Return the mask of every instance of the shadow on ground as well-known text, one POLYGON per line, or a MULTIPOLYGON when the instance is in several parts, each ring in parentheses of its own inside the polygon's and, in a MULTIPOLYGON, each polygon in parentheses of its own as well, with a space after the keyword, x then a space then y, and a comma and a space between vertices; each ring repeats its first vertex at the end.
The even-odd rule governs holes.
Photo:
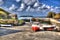
POLYGON ((0 36, 2 36, 14 33, 21 32, 23 31, 21 30, 14 30, 8 29, 0 28, 0 36))

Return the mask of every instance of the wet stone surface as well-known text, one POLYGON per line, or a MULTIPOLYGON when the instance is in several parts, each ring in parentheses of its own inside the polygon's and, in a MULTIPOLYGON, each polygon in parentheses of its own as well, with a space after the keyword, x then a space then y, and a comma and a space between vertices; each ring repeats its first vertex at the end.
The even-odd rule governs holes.
POLYGON ((20 32, 20 30, 14 30, 6 29, 0 28, 0 36, 6 35, 14 33, 20 32))
POLYGON ((0 40, 60 40, 60 32, 48 31, 43 31, 35 32, 31 32, 29 29, 31 28, 27 27, 22 28, 24 27, 18 27, 16 28, 15 26, 15 30, 10 29, 0 28, 0 40), (16 30, 16 29, 20 29, 20 30, 16 30), (23 30, 23 29, 24 29, 25 30, 23 30), (21 30, 21 29, 22 29, 22 30, 21 30))
POLYGON ((21 32, 14 34, 14 33, 10 35, 2 36, 1 35, 0 40, 60 40, 60 34, 59 36, 56 32, 46 31, 44 32, 32 32, 34 33, 28 32, 21 32))

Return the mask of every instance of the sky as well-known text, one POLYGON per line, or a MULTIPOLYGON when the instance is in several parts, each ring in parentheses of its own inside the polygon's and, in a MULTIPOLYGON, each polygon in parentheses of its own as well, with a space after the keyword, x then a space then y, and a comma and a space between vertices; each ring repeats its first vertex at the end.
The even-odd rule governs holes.
POLYGON ((47 5, 56 7, 56 6, 60 7, 60 0, 40 0, 38 1, 47 5))
POLYGON ((49 11, 52 11, 57 13, 60 12, 60 3, 59 5, 60 1, 60 0, 0 0, 0 8, 2 8, 7 11, 11 13, 15 13, 19 16, 22 15, 26 15, 39 16, 46 16, 49 11))

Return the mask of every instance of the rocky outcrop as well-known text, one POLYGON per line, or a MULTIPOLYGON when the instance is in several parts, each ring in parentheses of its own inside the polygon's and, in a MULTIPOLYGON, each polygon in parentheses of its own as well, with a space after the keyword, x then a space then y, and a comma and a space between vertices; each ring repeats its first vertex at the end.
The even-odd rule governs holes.
POLYGON ((17 15, 15 14, 8 13, 8 12, 2 9, 0 9, 0 24, 17 24, 18 22, 17 15))
POLYGON ((60 13, 59 13, 55 15, 54 18, 56 19, 60 19, 60 13))
POLYGON ((18 17, 17 19, 17 14, 9 14, 9 15, 12 19, 16 19, 17 21, 18 17))
POLYGON ((47 16, 49 18, 51 18, 60 19, 60 13, 49 12, 47 16))

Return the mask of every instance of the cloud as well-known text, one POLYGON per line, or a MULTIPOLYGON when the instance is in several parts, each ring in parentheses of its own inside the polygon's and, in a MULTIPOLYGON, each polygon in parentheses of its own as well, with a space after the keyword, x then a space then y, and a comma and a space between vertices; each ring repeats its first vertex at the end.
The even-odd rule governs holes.
POLYGON ((55 6, 54 11, 59 13, 60 11, 60 7, 56 7, 55 6))
MULTIPOLYGON (((21 6, 16 10, 19 11, 28 11, 26 12, 31 11, 32 12, 37 11, 41 11, 46 9, 50 9, 51 7, 47 5, 40 3, 40 4, 36 1, 38 0, 29 0, 25 1, 27 0, 22 0, 21 6), (33 3, 33 7, 31 6, 33 3)), ((52 9, 51 8, 51 10, 52 10, 52 9)))
POLYGON ((38 7, 39 6, 38 2, 36 2, 33 7, 38 7))
POLYGON ((60 7, 54 7, 52 5, 49 11, 52 11, 58 13, 60 12, 60 7))
POLYGON ((53 11, 55 9, 51 8, 50 11, 53 11))
POLYGON ((49 10, 51 7, 47 5, 48 6, 46 6, 49 10))
MULTIPOLYGON (((28 11, 26 12, 30 11, 34 12, 37 11, 35 12, 39 11, 39 12, 44 10, 48 10, 52 11, 57 10, 57 12, 59 8, 60 9, 59 7, 55 7, 55 10, 53 6, 49 6, 45 4, 37 2, 39 1, 37 0, 14 0, 17 1, 13 3, 16 3, 17 3, 17 4, 18 5, 12 4, 12 1, 11 4, 13 5, 11 5, 8 9, 12 11, 12 10, 19 11, 28 11), (21 6, 19 8, 18 4, 19 5, 21 6), (19 4, 17 2, 21 3, 19 4), (20 1, 21 1, 22 2, 20 2, 20 1), (17 7, 18 7, 18 8, 17 9, 17 7)), ((0 0, 0 5, 4 3, 4 1, 2 0, 0 0)), ((6 6, 8 7, 8 5, 6 6)), ((8 2, 7 1, 7 3, 8 3, 8 2)))
POLYGON ((23 11, 25 8, 26 7, 24 3, 21 3, 20 9, 19 7, 17 10, 18 11, 23 11))
POLYGON ((55 7, 55 9, 56 9, 60 8, 60 7, 55 7))
POLYGON ((45 10, 46 9, 51 9, 53 7, 51 6, 47 6, 49 5, 42 4, 41 9, 45 10))
POLYGON ((45 7, 47 5, 43 4, 41 8, 45 7))
POLYGON ((16 0, 16 2, 20 2, 22 0, 16 0))
POLYGON ((23 2, 27 5, 31 5, 35 3, 37 1, 35 0, 23 0, 23 2))
POLYGON ((0 0, 0 5, 1 5, 5 2, 3 0, 0 0))
POLYGON ((59 7, 55 7, 55 9, 57 8, 59 7))
POLYGON ((28 11, 34 12, 36 10, 34 8, 30 8, 30 10, 28 11))
MULTIPOLYGON (((54 10, 53 6, 49 6, 45 4, 41 3, 40 3, 36 0, 16 0, 16 3, 21 1, 21 3, 16 5, 14 4, 12 4, 9 8, 9 10, 13 10, 20 11, 25 11, 30 12, 28 11, 32 12, 36 12, 34 11, 38 12, 39 10, 39 12, 44 10, 48 10, 53 11, 54 10), (20 5, 20 7, 18 8, 15 6, 20 5)), ((57 6, 55 9, 58 8, 57 6)), ((1 0, 0 1, 3 2, 1 0)))
POLYGON ((36 10, 36 11, 40 11, 41 7, 38 7, 36 10))
POLYGON ((16 8, 16 7, 13 3, 11 7, 9 7, 9 10, 15 10, 16 8))
POLYGON ((29 11, 31 7, 32 6, 28 6, 26 10, 27 11, 29 11))

